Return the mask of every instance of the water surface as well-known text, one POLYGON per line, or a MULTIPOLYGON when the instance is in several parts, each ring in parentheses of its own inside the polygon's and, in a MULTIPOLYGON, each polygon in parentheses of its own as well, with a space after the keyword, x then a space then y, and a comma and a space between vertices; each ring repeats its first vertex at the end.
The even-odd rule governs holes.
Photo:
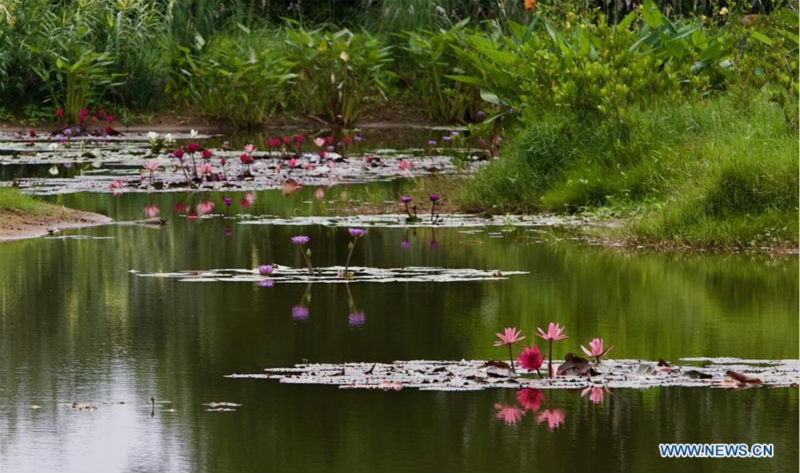
MULTIPOLYGON (((517 325, 532 341, 535 328, 552 320, 565 324, 570 339, 555 345, 560 356, 595 336, 604 336, 615 357, 676 360, 683 356, 734 356, 750 358, 796 358, 798 354, 798 259, 747 255, 668 255, 589 247, 569 239, 569 233, 547 228, 471 234, 454 229, 374 229, 357 245, 352 264, 385 267, 413 265, 530 271, 505 281, 446 283, 352 284, 312 285, 307 320, 294 320, 291 308, 304 300, 304 285, 288 284, 266 289, 250 283, 191 283, 133 276, 129 269, 149 272, 221 268, 252 268, 267 261, 300 267, 302 260, 288 238, 301 232, 311 237, 314 264, 325 266, 344 262, 348 235, 342 228, 236 225, 237 212, 291 216, 334 212, 337 205, 314 199, 314 188, 286 197, 275 191, 259 192, 252 207, 241 209, 242 194, 229 194, 236 202, 226 210, 219 194, 179 195, 63 195, 51 200, 124 220, 141 218, 144 206, 157 205, 168 224, 162 228, 110 226, 67 233, 108 239, 38 239, 0 245, 0 471, 532 471, 784 471, 796 469, 798 454, 798 389, 753 389, 742 391, 676 388, 615 390, 598 405, 576 392, 550 392, 538 413, 528 413, 514 426, 496 419, 495 403, 513 403, 514 391, 456 393, 351 391, 325 386, 291 386, 260 380, 227 380, 223 375, 301 362, 388 361, 399 359, 499 358, 505 354, 492 346, 495 331, 517 325), (658 442, 774 442, 776 457, 769 460, 659 460, 658 442), (216 201, 215 211, 230 216, 190 221, 172 210, 177 202, 191 207, 204 200, 216 201), (535 420, 544 409, 564 411, 564 423, 552 430, 535 420), (225 401, 243 404, 234 412, 207 412, 203 402, 225 401), (353 327, 348 318, 354 306, 366 316, 364 324, 353 327), (94 412, 70 408, 73 402, 95 404, 94 412), (159 401, 151 416, 150 396, 159 401)), ((402 184, 390 182, 326 189, 326 198, 377 201, 396 199, 402 184)))

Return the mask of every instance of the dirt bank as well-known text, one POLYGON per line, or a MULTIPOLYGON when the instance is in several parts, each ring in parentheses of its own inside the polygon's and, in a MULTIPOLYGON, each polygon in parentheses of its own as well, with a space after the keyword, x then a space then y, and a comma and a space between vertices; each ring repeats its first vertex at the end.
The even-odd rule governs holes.
POLYGON ((11 241, 29 238, 35 238, 68 229, 83 228, 107 224, 113 220, 109 217, 95 213, 80 211, 50 204, 42 203, 41 208, 34 212, 25 212, 16 210, 0 209, 0 242, 11 241))

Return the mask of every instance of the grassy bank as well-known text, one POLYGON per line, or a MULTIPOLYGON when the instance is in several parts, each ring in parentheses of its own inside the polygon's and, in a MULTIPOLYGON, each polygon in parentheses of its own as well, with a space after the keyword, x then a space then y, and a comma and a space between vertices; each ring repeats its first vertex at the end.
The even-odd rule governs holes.
POLYGON ((703 246, 749 246, 797 244, 798 214, 798 149, 797 128, 787 121, 781 109, 763 96, 751 97, 746 101, 736 97, 725 96, 677 104, 665 104, 632 113, 626 126, 606 122, 577 130, 573 121, 552 116, 528 125, 518 135, 505 158, 485 169, 461 190, 459 200, 464 207, 473 210, 507 212, 554 211, 626 218, 624 237, 643 242, 672 242, 703 246))
POLYGON ((18 189, 9 187, 0 187, 0 213, 11 213, 26 214, 40 216, 52 215, 58 207, 51 205, 27 195, 21 193, 18 189))

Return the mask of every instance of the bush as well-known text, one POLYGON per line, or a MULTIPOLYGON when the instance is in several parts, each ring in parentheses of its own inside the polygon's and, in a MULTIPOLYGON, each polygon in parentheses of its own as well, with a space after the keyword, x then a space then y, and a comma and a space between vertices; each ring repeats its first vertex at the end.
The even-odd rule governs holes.
POLYGON ((326 119, 330 123, 340 126, 349 126, 360 116, 366 103, 384 99, 388 80, 395 75, 387 69, 392 60, 389 47, 367 32, 354 33, 346 29, 331 32, 321 29, 307 30, 299 26, 285 29, 287 54, 296 61, 291 71, 298 77, 293 100, 298 110, 326 119))
POLYGON ((182 60, 181 74, 177 76, 177 85, 172 87, 181 92, 176 96, 181 97, 203 114, 230 121, 242 128, 250 128, 262 123, 271 113, 283 108, 290 95, 296 74, 290 72, 295 64, 288 59, 286 50, 276 32, 261 30, 255 34, 241 24, 236 31, 217 35, 208 44, 198 35, 194 49, 181 48, 185 55, 182 60))

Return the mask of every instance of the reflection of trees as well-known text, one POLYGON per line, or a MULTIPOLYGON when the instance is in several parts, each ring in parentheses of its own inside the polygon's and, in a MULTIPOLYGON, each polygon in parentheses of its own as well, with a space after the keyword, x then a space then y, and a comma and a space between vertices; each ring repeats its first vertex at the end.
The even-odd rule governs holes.
MULTIPOLYGON (((656 358, 698 355, 788 358, 797 357, 798 265, 795 259, 772 260, 743 255, 666 255, 624 252, 619 250, 597 249, 569 244, 513 245, 507 237, 501 240, 486 239, 482 245, 461 245, 459 251, 450 253, 452 260, 464 266, 528 270, 532 275, 514 278, 494 287, 486 287, 481 303, 453 323, 471 323, 469 331, 478 358, 492 356, 485 340, 499 327, 514 325, 521 327, 526 334, 531 334, 537 326, 552 320, 566 325, 573 347, 564 347, 559 356, 596 336, 602 336, 615 347, 615 356, 656 358)), ((459 247, 459 235, 448 235, 445 241, 448 248, 459 247)))

